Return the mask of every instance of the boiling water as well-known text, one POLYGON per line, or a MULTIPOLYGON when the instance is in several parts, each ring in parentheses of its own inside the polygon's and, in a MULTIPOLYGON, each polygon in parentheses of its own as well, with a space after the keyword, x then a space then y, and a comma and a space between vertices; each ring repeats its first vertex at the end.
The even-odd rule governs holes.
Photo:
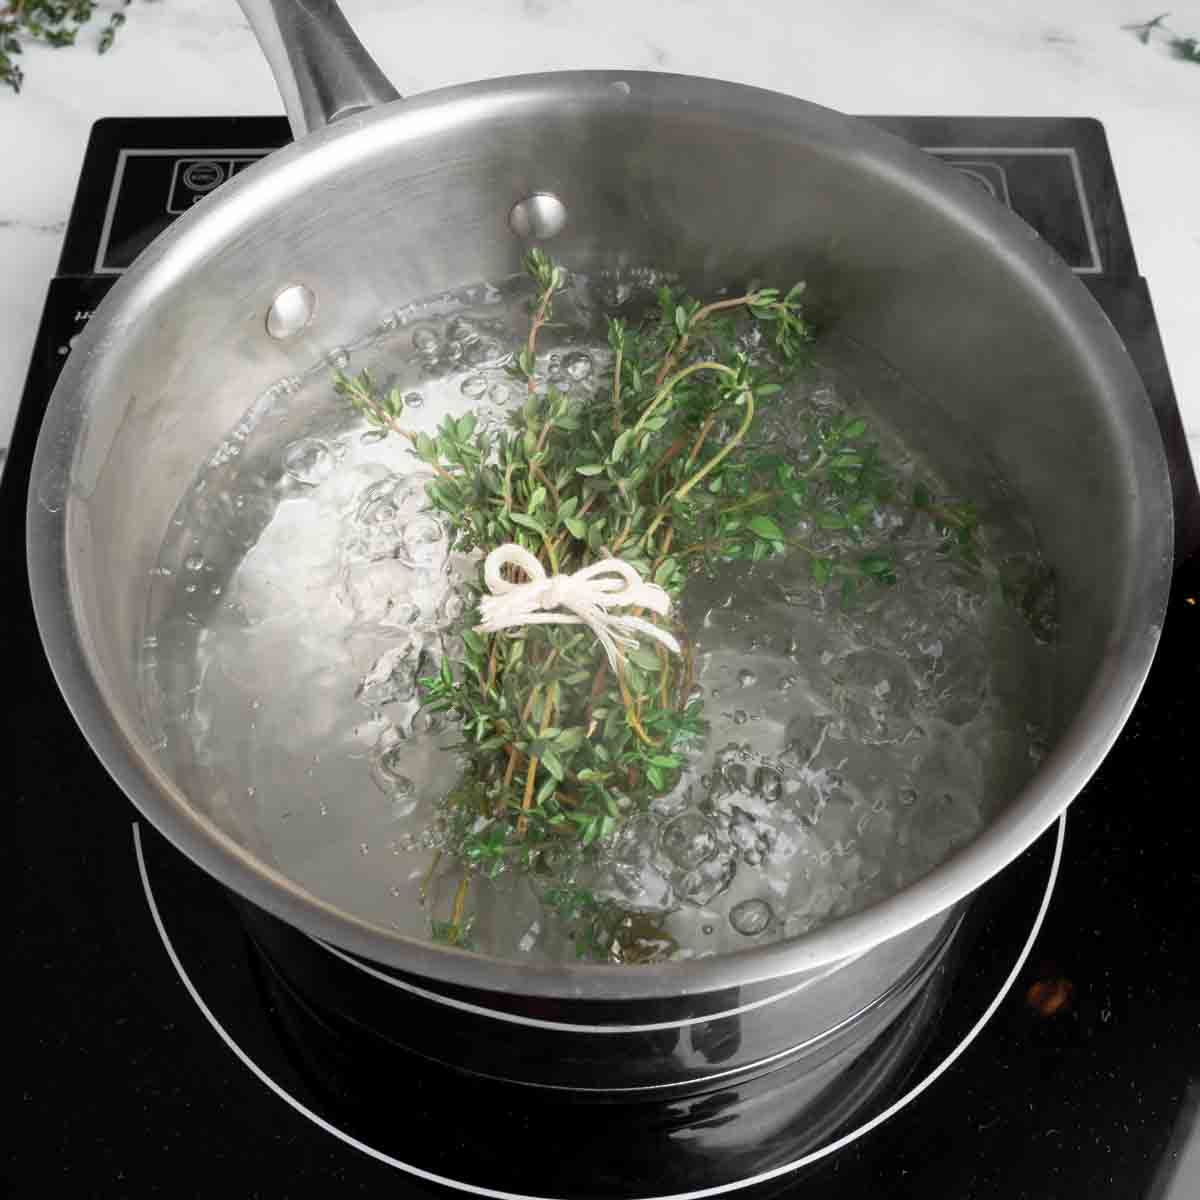
MULTIPOLYGON (((648 914, 664 955, 699 956, 799 934, 902 889, 972 838, 1035 769, 1050 700, 1054 597, 1031 535, 1000 481, 959 442, 946 443, 946 421, 861 347, 829 341, 763 425, 761 436, 796 454, 800 411, 864 413, 901 476, 939 483, 939 475, 882 425, 881 410, 940 438, 939 467, 968 480, 986 521, 983 571, 946 559, 929 519, 898 508, 881 511, 865 547, 884 547, 898 564, 899 584, 869 589, 847 606, 812 583, 803 557, 718 568, 689 582, 680 612, 694 642, 709 732, 673 791, 626 825, 577 881, 633 913, 648 914), (994 580, 1003 575, 1021 603, 998 599, 994 580)), ((402 439, 373 434, 332 390, 327 367, 268 390, 207 463, 180 505, 153 575, 142 665, 147 718, 158 733, 162 759, 190 797, 253 852, 320 897, 366 920, 419 938, 448 913, 458 870, 431 871, 441 800, 457 778, 456 728, 421 711, 415 680, 437 662, 461 620, 457 581, 475 565, 449 553, 446 531, 425 508, 425 479, 402 439)), ((448 411, 499 423, 519 395, 502 366, 527 329, 526 287, 515 283, 414 304, 362 347, 332 353, 329 366, 372 370, 379 385, 405 394, 405 428, 429 432, 448 411)), ((600 313, 643 306, 653 278, 633 276, 588 288, 576 280, 540 339, 539 373, 582 401, 607 384, 600 313)), ((545 912, 527 877, 511 875, 472 884, 473 937, 479 950, 506 956, 574 958, 570 924, 545 912)))

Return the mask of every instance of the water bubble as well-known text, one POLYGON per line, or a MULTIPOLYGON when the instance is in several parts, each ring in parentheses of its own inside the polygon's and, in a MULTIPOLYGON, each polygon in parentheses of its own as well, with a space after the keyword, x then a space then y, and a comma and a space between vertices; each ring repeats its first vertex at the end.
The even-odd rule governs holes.
POLYGON ((677 866, 689 871, 717 854, 716 832, 711 821, 700 812, 688 811, 673 819, 663 827, 660 844, 663 853, 677 866))
POLYGON ((562 364, 566 374, 576 381, 581 381, 585 379, 592 373, 593 365, 592 357, 584 351, 575 351, 566 355, 562 364))
POLYGON ((387 436, 387 432, 383 430, 373 429, 362 433, 359 438, 360 443, 366 445, 376 444, 384 440, 387 436))
POLYGON ((197 592, 198 585, 194 583, 187 583, 184 588, 185 592, 191 594, 197 592))
POLYGON ((699 907, 707 906, 730 887, 736 874, 738 860, 733 854, 718 854, 684 874, 676 883, 676 893, 688 903, 699 907))
POLYGON ((768 803, 775 803, 783 793, 783 778, 780 772, 771 767, 763 766, 758 769, 755 778, 755 788, 768 803))
POLYGON ((739 686, 744 689, 753 687, 758 681, 756 674, 748 669, 743 669, 738 672, 737 678, 739 686))
POLYGON ((711 924, 704 924, 701 928, 702 933, 707 936, 711 936, 715 931, 715 926, 711 924))
POLYGON ((505 351, 503 346, 497 339, 488 337, 481 337, 472 341, 466 352, 466 361, 472 365, 480 366, 487 365, 496 366, 505 356, 505 351))
MULTIPOLYGON (((466 365, 479 366, 489 358, 489 345, 472 330, 460 339, 463 345, 463 360, 466 365)), ((452 331, 457 337, 457 331, 452 331)))
POLYGON ((718 761, 721 779, 724 784, 732 790, 742 790, 746 788, 748 781, 748 771, 744 764, 731 757, 731 753, 735 752, 731 746, 728 752, 723 752, 718 761))
POLYGON ((672 885, 654 860, 660 824, 652 814, 644 813, 633 817, 622 829, 614 841, 592 890, 599 898, 616 900, 627 912, 649 913, 670 911, 676 904, 672 885))
POLYGON ((365 492, 354 518, 363 525, 380 527, 394 525, 399 517, 399 513, 394 496, 394 481, 387 480, 369 487, 365 492))
POLYGON ((403 527, 401 538, 401 546, 397 556, 409 565, 428 569, 438 567, 445 558, 448 549, 444 529, 437 520, 428 516, 418 516, 403 527))
POLYGON ((412 335, 412 346, 418 353, 430 358, 436 354, 439 341, 437 333, 431 328, 426 325, 415 330, 412 335))
POLYGON ((749 864, 755 865, 761 861, 764 854, 770 851, 775 830, 769 826, 761 826, 757 820, 733 801, 739 799, 754 803, 745 793, 738 793, 731 797, 719 797, 716 802, 720 811, 731 813, 728 823, 728 832, 730 840, 749 864))
POLYGON ((355 694, 356 698, 360 703, 373 710, 398 700, 411 700, 415 692, 415 678, 414 645, 410 641, 384 652, 361 681, 355 694))
POLYGON ((407 476, 392 476, 392 498, 399 511, 406 515, 429 511, 429 502, 425 487, 428 481, 434 477, 431 472, 419 471, 407 476))
POLYGON ((469 399, 479 399, 488 389, 488 383, 484 376, 477 374, 466 376, 460 385, 460 392, 469 399))
POLYGON ((507 384, 501 383, 497 383, 490 386, 488 390, 487 397, 490 403, 497 406, 504 406, 508 404, 513 394, 512 390, 507 384))
POLYGON ((348 351, 344 348, 339 347, 330 351, 327 357, 327 362, 330 367, 339 370, 345 369, 350 364, 350 356, 348 351))
POLYGON ((359 853, 364 856, 368 855, 370 849, 369 844, 365 842, 361 842, 359 846, 359 853))
POLYGON ((410 409, 419 409, 424 405, 425 401, 423 394, 418 391, 411 391, 403 395, 403 402, 405 406, 410 409))
POLYGON ((385 625, 402 628, 409 627, 417 621, 420 615, 420 608, 409 600, 390 598, 387 602, 381 623, 385 625))
POLYGON ((761 899, 748 899, 737 904, 729 911, 729 922, 736 931, 745 936, 755 936, 765 931, 773 920, 773 913, 769 904, 761 899))
POLYGON ((371 773, 373 780, 394 803, 396 815, 406 815, 415 809, 417 802, 417 792, 414 782, 404 771, 407 757, 406 740, 402 731, 396 725, 390 725, 381 734, 372 753, 371 764, 371 773))
POLYGON ((288 445, 284 451, 282 461, 285 472, 300 483, 310 486, 316 486, 328 478, 335 468, 335 459, 329 448, 324 442, 311 438, 302 438, 288 445))
POLYGON ((749 719, 748 713, 745 710, 739 709, 733 713, 733 722, 737 725, 744 725, 749 719))
POLYGON ((197 554, 188 556, 184 561, 183 565, 186 570, 194 572, 200 571, 204 567, 205 563, 203 556, 197 554))
POLYGON ((415 796, 415 783, 406 776, 398 774, 394 776, 391 791, 392 798, 398 805, 404 805, 415 796))

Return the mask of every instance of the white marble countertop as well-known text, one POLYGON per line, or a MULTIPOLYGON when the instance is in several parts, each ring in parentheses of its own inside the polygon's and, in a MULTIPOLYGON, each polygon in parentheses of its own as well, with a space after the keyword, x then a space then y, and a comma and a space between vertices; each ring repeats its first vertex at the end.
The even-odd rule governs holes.
MULTIPOLYGON (((526 71, 574 68, 650 69, 720 77, 787 92, 849 113, 1092 116, 1105 123, 1139 263, 1150 286, 1194 461, 1200 457, 1200 68, 1172 58, 1161 40, 1144 46, 1121 26, 1157 15, 1139 0, 1019 0, 986 8, 941 0, 848 0, 820 6, 781 0, 734 5, 721 0, 343 0, 346 13, 401 93, 410 95, 450 84, 526 71)), ((100 58, 85 44, 65 51, 30 47, 22 57, 27 82, 19 97, 0 92, 0 443, 7 443, 48 281, 53 275, 90 125, 101 116, 271 114, 282 110, 264 61, 234 0, 136 0, 110 54, 100 58)), ((1169 24, 1181 34, 1200 35, 1200 4, 1176 5, 1169 24)))

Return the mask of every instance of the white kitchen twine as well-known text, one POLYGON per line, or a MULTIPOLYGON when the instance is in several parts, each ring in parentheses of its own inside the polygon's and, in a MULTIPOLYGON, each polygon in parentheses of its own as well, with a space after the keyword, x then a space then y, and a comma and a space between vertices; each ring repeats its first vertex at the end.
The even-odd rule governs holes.
POLYGON ((642 618, 629 615, 610 615, 609 608, 640 606, 666 617, 670 610, 670 598, 663 588, 645 581, 633 566, 615 557, 595 562, 569 575, 548 576, 536 556, 518 545, 510 543, 493 548, 484 561, 484 580, 492 595, 482 598, 479 608, 483 619, 475 628, 478 633, 495 633, 507 628, 538 624, 586 624, 603 647, 615 673, 624 659, 623 651, 638 646, 638 634, 653 639, 675 654, 682 653, 679 643, 669 632, 642 618), (512 583, 502 577, 502 567, 512 565, 527 575, 527 583, 512 583))

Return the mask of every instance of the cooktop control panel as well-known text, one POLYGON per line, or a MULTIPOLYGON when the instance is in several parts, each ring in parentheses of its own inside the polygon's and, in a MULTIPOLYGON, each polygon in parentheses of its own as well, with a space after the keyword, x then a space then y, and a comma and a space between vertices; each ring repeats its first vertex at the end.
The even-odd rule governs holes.
MULTIPOLYGON (((167 225, 247 168, 292 139, 285 119, 268 118, 114 118, 97 123, 83 177, 96 185, 82 190, 60 264, 60 274, 119 275, 167 225)), ((1032 119, 1011 122, 1013 136, 997 141, 995 120, 966 118, 868 117, 874 123, 940 157, 1025 220, 1081 275, 1127 275, 1137 273, 1132 249, 1113 181, 1102 129, 1094 122, 1032 119), (1065 125, 1056 140, 1055 124, 1065 125)))

